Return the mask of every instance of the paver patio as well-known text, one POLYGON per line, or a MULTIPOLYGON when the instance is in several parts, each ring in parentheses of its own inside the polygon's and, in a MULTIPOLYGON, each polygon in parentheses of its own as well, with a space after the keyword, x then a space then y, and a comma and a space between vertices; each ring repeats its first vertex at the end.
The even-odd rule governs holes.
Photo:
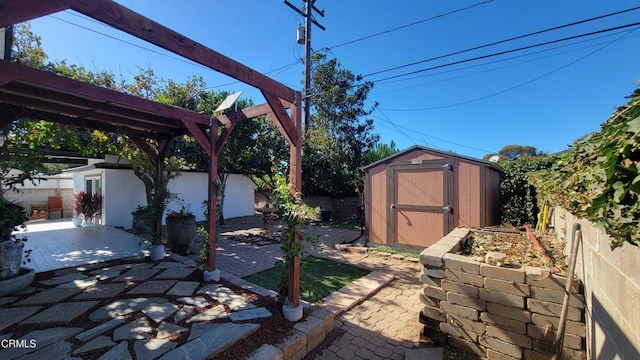
MULTIPOLYGON (((29 323, 29 318, 44 319, 53 331, 71 332, 76 336, 74 345, 58 337, 59 346, 47 346, 49 353, 69 357, 100 351, 104 358, 132 358, 124 338, 139 338, 135 331, 145 332, 145 324, 141 323, 131 329, 124 327, 141 317, 157 329, 152 338, 134 340, 133 352, 137 358, 181 358, 187 355, 198 356, 204 351, 216 351, 229 344, 210 343, 211 348, 205 348, 205 340, 220 332, 199 321, 199 315, 220 316, 219 311, 207 298, 217 297, 216 301, 227 306, 231 312, 225 316, 245 323, 245 315, 269 316, 268 312, 221 286, 214 284, 203 285, 196 281, 184 281, 183 277, 194 271, 194 263, 187 258, 175 256, 185 262, 136 263, 105 267, 98 264, 76 268, 58 270, 51 286, 63 287, 36 291, 32 289, 28 298, 20 302, 14 297, 0 298, 0 330, 9 336, 13 324, 29 323), (90 320, 95 322, 96 326, 78 329, 64 327, 76 313, 70 314, 71 309, 55 308, 55 303, 88 304, 110 298, 127 291, 138 298, 112 302, 109 306, 93 307, 88 310, 90 320), (177 324, 190 324, 191 330, 185 343, 178 347, 168 339, 189 329, 177 324), (87 281, 97 281, 95 285, 83 288, 87 281)), ((395 279, 378 291, 369 287, 374 285, 363 280, 346 291, 348 304, 337 306, 334 310, 343 314, 336 318, 336 328, 306 359, 403 359, 407 350, 426 346, 420 336, 421 326, 418 321, 420 284, 418 278, 420 265, 397 257, 333 250, 333 244, 359 237, 359 232, 341 229, 313 227, 304 229, 305 233, 318 235, 323 245, 323 249, 306 249, 317 256, 326 257, 375 270, 380 274, 391 274, 395 279), (371 297, 355 295, 360 290, 377 292, 371 297)), ((226 239, 225 234, 234 234, 238 231, 260 231, 260 217, 254 217, 247 220, 221 227, 221 239, 217 243, 217 266, 232 279, 242 276, 272 267, 281 254, 278 244, 254 245, 226 239)), ((235 329, 228 339, 238 340, 257 330, 252 326, 234 326, 232 319, 225 319, 228 329, 235 329)), ((87 261, 92 262, 104 258, 94 251, 87 261)), ((6 349, 0 351, 0 358, 14 354, 6 349)), ((29 354, 34 355, 43 350, 39 343, 37 351, 29 354)), ((247 283, 257 294, 262 291, 247 283)), ((260 353, 269 353, 269 348, 263 348, 260 353)), ((46 333, 50 338, 59 335, 46 333)), ((239 325, 257 325, 250 322, 239 325)), ((27 333, 23 338, 34 335, 27 333)))

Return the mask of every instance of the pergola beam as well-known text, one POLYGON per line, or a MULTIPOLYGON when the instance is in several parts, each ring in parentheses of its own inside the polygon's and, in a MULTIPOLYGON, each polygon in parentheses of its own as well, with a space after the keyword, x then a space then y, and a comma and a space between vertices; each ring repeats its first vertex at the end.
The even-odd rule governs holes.
POLYGON ((0 73, 11 78, 11 81, 30 85, 35 84, 39 87, 71 95, 76 96, 82 99, 88 99, 107 104, 112 104, 122 108, 132 108, 159 116, 159 119, 164 118, 172 118, 175 122, 179 119, 187 119, 205 125, 209 125, 209 117, 179 107, 162 104, 135 96, 122 93, 109 89, 90 84, 64 77, 55 75, 44 71, 31 68, 15 63, 10 63, 6 61, 0 61, 0 73))
MULTIPOLYGON (((122 31, 205 66, 260 89, 266 89, 281 98, 290 101, 295 101, 295 92, 286 86, 240 63, 217 52, 166 27, 129 9, 110 0, 58 0, 68 5, 71 9, 102 22, 122 31)), ((44 2, 49 0, 40 0, 44 2)))
POLYGON ((49 0, 45 1, 39 0, 23 0, 17 1, 4 1, 0 2, 0 27, 8 27, 8 26, 51 14, 61 11, 69 9, 71 5, 54 0, 49 0))

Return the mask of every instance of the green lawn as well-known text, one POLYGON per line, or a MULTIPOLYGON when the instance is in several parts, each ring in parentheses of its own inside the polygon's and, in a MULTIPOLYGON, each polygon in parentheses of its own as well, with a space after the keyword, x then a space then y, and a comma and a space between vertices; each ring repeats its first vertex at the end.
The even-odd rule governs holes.
MULTIPOLYGON (((323 298, 351 282, 363 276, 367 275, 370 271, 365 269, 327 259, 309 256, 301 259, 301 299, 313 302, 323 298), (313 296, 313 292, 317 292, 317 297, 313 296)), ((254 274, 246 276, 243 279, 272 290, 276 291, 280 280, 281 269, 277 266, 254 274)))

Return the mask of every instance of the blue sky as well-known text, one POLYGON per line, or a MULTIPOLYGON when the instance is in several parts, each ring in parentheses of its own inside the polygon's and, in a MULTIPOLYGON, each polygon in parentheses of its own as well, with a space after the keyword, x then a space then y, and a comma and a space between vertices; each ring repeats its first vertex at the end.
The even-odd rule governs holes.
MULTIPOLYGON (((627 13, 396 70, 364 77, 376 82, 369 100, 379 102, 379 109, 371 115, 383 142, 395 141, 400 150, 416 144, 476 157, 481 157, 508 144, 530 145, 549 153, 563 150, 576 139, 595 130, 636 87, 640 76, 640 29, 636 26, 432 70, 425 69, 490 54, 634 23, 640 22, 640 9, 627 13), (380 81, 385 78, 420 70, 413 75, 380 81)), ((316 0, 316 6, 325 10, 326 18, 317 18, 328 30, 323 31, 314 26, 312 33, 312 48, 318 50, 329 47, 328 56, 337 58, 346 69, 364 75, 533 32, 639 6, 640 2, 631 0, 609 1, 548 0, 396 1, 316 0), (342 46, 338 45, 415 22, 419 24, 342 46), (423 20, 465 7, 469 9, 427 21, 423 20)), ((264 73, 295 89, 301 89, 303 46, 296 44, 296 28, 303 18, 278 0, 123 1, 118 2, 235 60, 264 73)), ((264 101, 255 89, 213 71, 205 69, 130 36, 72 12, 64 12, 32 21, 32 30, 42 37, 44 49, 52 59, 63 59, 96 70, 108 70, 127 77, 137 72, 137 66, 153 68, 159 77, 182 81, 191 75, 202 75, 208 86, 218 90, 241 91, 257 103, 264 101)), ((302 0, 289 0, 295 5, 302 7, 302 0)))

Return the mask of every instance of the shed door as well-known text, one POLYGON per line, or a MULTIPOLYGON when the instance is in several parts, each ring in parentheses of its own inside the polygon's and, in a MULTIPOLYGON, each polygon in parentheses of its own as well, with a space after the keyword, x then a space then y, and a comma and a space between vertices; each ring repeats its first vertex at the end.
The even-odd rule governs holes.
POLYGON ((452 162, 439 160, 425 160, 396 165, 390 165, 388 169, 388 220, 388 234, 387 238, 390 245, 406 245, 422 247, 427 247, 436 242, 445 235, 452 230, 453 211, 452 206, 452 168, 452 162))

